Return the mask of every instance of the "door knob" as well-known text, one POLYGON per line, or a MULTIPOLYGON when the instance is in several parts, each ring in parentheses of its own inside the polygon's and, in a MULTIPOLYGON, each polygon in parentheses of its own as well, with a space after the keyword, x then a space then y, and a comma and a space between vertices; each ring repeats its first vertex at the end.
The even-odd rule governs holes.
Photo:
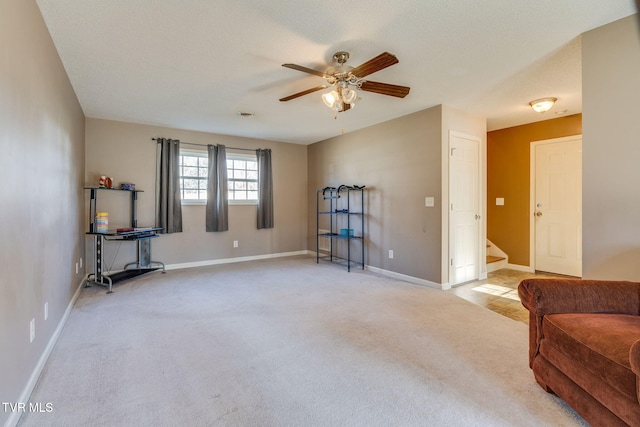
POLYGON ((539 217, 542 216, 542 212, 541 211, 537 211, 535 214, 535 216, 539 217))

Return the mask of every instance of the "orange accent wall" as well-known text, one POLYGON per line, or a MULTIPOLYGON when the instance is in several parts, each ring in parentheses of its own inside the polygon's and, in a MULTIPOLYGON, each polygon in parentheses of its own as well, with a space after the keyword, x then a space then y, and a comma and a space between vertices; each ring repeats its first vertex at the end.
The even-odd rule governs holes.
POLYGON ((569 116, 488 132, 487 139, 487 238, 509 255, 509 264, 529 266, 529 243, 530 163, 530 142, 582 134, 582 114, 576 114, 569 116), (496 206, 496 198, 504 198, 504 206, 496 206))

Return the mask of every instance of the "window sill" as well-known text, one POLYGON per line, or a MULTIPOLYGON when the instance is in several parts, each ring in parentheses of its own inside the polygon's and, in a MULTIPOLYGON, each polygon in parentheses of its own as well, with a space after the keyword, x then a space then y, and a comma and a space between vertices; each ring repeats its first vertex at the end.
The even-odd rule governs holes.
POLYGON ((255 200, 229 200, 228 202, 230 206, 233 205, 256 205, 259 203, 255 200))
MULTIPOLYGON (((258 204, 258 202, 254 200, 242 201, 244 200, 231 200, 229 201, 228 202, 229 206, 236 205, 254 205, 254 206, 258 204)), ((196 205, 206 206, 207 202, 206 200, 181 200, 181 203, 183 206, 196 205)))

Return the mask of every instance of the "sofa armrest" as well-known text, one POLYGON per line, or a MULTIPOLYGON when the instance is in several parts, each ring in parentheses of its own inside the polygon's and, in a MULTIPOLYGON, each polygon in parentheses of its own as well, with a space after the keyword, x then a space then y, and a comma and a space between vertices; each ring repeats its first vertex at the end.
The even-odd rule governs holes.
POLYGON ((533 368, 533 363, 538 353, 543 336, 542 325, 542 320, 545 315, 557 313, 612 313, 636 315, 640 315, 640 283, 617 281, 605 281, 553 278, 544 279, 526 279, 520 282, 518 291, 522 304, 530 311, 529 332, 529 366, 533 368))
POLYGON ((640 315, 640 283, 621 281, 584 280, 578 279, 545 278, 547 279, 526 279, 521 282, 518 288, 518 292, 522 303, 531 313, 539 317, 549 314, 558 313, 612 313, 636 315, 640 315))
POLYGON ((631 346, 630 353, 630 362, 632 370, 635 374, 637 376, 636 381, 636 388, 637 388, 636 392, 639 404, 640 402, 640 339, 631 346))

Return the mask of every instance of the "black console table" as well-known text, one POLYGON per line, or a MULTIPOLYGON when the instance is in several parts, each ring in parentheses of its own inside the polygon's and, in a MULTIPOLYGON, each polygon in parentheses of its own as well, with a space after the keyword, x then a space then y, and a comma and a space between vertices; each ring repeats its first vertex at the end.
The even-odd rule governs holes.
POLYGON ((164 274, 165 268, 164 263, 151 260, 151 239, 159 237, 158 232, 162 231, 162 228, 154 227, 137 227, 136 206, 138 193, 143 190, 131 190, 94 187, 85 187, 86 190, 90 190, 89 223, 89 230, 86 234, 94 236, 94 272, 88 275, 86 287, 92 283, 103 286, 108 286, 108 293, 112 293, 112 287, 114 283, 149 272, 161 269, 164 274), (131 227, 124 229, 109 229, 103 232, 98 232, 96 221, 96 208, 98 192, 104 190, 130 193, 131 201, 131 227), (104 243, 111 240, 124 241, 132 241, 137 243, 137 260, 126 264, 121 272, 109 273, 104 270, 104 243))

